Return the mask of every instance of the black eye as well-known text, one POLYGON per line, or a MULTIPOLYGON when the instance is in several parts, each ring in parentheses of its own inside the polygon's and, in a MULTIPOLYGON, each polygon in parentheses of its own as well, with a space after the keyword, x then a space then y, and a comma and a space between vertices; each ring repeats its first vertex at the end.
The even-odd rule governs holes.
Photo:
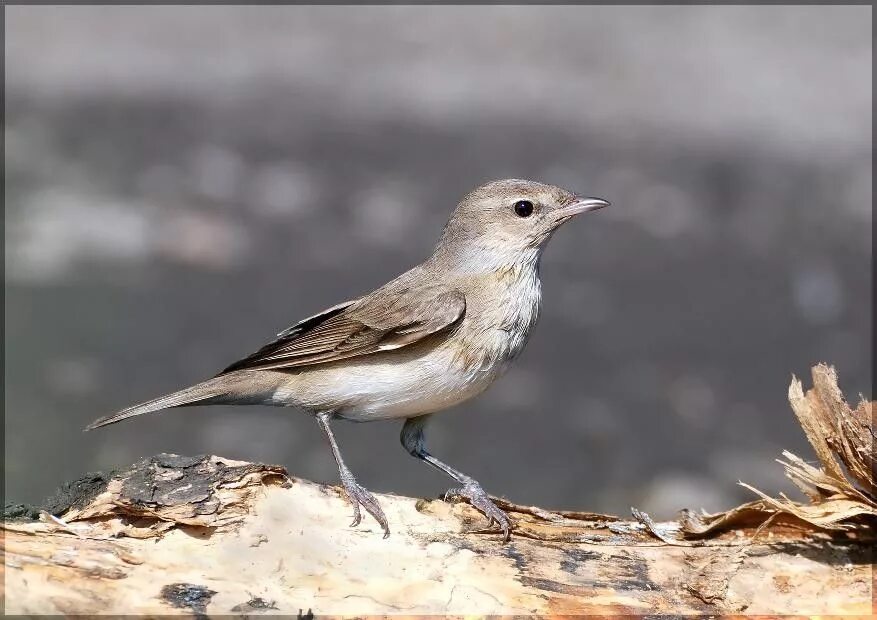
POLYGON ((528 217, 532 214, 534 210, 534 206, 532 202, 526 200, 522 200, 514 203, 514 210, 517 215, 524 218, 528 217))

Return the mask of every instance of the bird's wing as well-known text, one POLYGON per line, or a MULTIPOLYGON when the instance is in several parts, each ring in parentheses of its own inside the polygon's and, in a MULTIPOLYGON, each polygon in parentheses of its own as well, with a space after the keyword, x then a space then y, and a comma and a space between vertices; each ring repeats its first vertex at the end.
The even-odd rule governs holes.
POLYGON ((462 318, 465 312, 465 297, 459 290, 437 286, 423 286, 392 291, 383 290, 352 302, 345 302, 307 319, 280 333, 278 338, 247 357, 226 368, 220 375, 239 370, 258 370, 293 368, 335 361, 403 347, 450 328, 462 318))
POLYGON ((319 313, 300 321, 277 334, 277 339, 287 338, 301 334, 314 328, 342 312, 358 300, 348 300, 324 310, 319 313))

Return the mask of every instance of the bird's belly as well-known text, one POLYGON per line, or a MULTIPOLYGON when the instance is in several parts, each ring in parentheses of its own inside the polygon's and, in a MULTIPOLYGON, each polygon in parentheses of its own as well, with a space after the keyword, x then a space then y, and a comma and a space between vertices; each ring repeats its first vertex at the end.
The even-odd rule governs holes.
POLYGON ((411 417, 441 410, 462 402, 482 392, 501 372, 505 364, 496 363, 486 367, 470 364, 449 350, 439 348, 425 355, 400 355, 402 351, 396 351, 391 355, 375 356, 358 361, 349 360, 342 364, 333 364, 320 368, 316 367, 298 375, 288 387, 277 391, 274 396, 275 404, 291 404, 317 411, 334 411, 338 417, 355 421, 368 421, 411 417))

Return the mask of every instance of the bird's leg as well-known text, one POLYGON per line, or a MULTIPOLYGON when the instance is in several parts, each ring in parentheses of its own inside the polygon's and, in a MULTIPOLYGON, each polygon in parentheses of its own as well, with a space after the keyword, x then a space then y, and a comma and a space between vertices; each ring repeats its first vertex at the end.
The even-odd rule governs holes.
POLYGON ((361 521, 360 504, 370 514, 374 517, 384 530, 384 538, 388 537, 390 533, 386 517, 375 497, 366 489, 359 484, 344 462, 333 433, 329 425, 329 421, 332 416, 332 412, 324 412, 316 416, 318 422, 328 440, 338 467, 341 481, 346 494, 354 507, 354 519, 350 527, 357 526, 361 521))
POLYGON ((406 419, 400 437, 401 443, 411 455, 423 461, 440 470, 460 483, 462 487, 451 489, 443 495, 446 501, 454 497, 461 497, 466 499, 489 519, 488 524, 497 523, 503 532, 504 540, 508 542, 510 535, 510 522, 507 514, 496 506, 477 481, 444 463, 433 456, 425 449, 424 427, 428 416, 406 419))

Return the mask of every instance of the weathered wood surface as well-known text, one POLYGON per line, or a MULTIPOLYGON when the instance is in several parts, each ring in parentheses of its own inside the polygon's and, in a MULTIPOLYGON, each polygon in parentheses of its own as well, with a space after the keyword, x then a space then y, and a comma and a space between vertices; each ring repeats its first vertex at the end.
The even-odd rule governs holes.
POLYGON ((385 541, 375 521, 366 518, 358 528, 347 527, 353 511, 338 488, 290 478, 282 468, 218 458, 159 455, 111 476, 91 475, 67 485, 40 513, 4 521, 4 598, 6 614, 193 614, 444 615, 689 614, 712 615, 872 615, 874 590, 872 554, 875 516, 872 403, 851 410, 840 394, 833 368, 821 365, 813 369, 815 388, 804 395, 799 381, 793 381, 789 399, 823 467, 815 467, 787 453, 786 471, 811 500, 804 504, 759 493, 762 498, 717 515, 685 514, 679 523, 656 523, 636 510, 633 520, 582 512, 554 512, 504 503, 514 522, 512 540, 504 544, 499 532, 479 530, 485 519, 468 505, 379 495, 393 532, 385 541))
MULTIPOLYGON (((7 523, 5 533, 6 613, 39 614, 297 613, 311 611, 318 615, 535 614, 862 614, 871 612, 872 572, 866 545, 788 530, 762 532, 753 544, 752 533, 730 533, 707 542, 667 544, 657 539, 642 524, 578 512, 552 516, 551 521, 520 511, 512 512, 517 524, 512 541, 504 545, 498 533, 465 531, 484 523, 482 517, 467 505, 383 495, 379 498, 395 531, 386 541, 375 523, 366 520, 359 528, 346 527, 352 511, 336 488, 286 478, 281 469, 214 458, 167 457, 152 458, 110 482, 106 490, 65 515, 65 525, 46 517, 43 522, 7 523)), ((675 523, 656 526, 668 538, 678 536, 675 523)))

